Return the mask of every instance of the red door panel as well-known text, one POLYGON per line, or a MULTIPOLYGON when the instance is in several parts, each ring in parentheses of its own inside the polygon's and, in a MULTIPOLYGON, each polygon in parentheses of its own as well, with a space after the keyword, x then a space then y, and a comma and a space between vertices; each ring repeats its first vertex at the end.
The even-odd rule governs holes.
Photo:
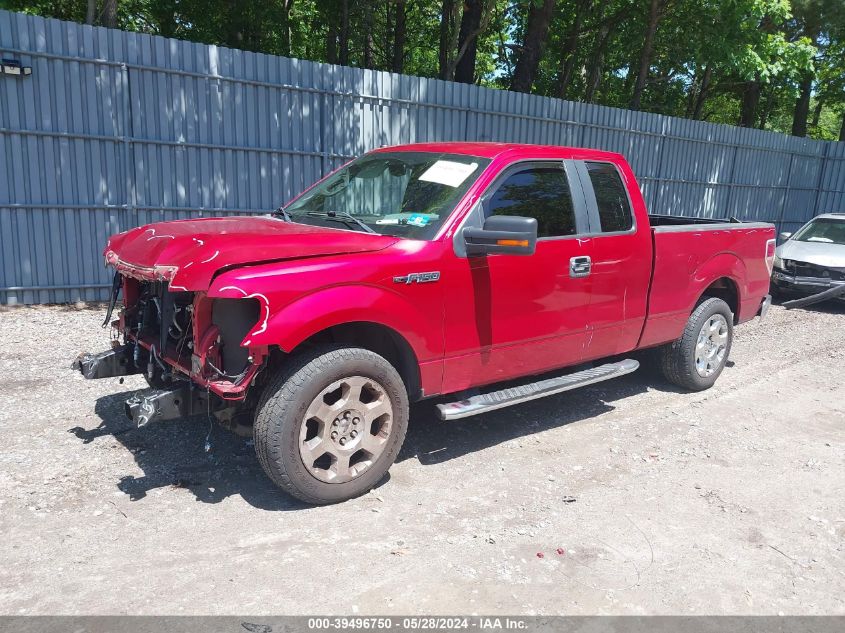
POLYGON ((589 246, 580 239, 541 239, 533 256, 494 255, 486 257, 463 259, 456 258, 450 274, 457 281, 448 288, 463 289, 446 300, 444 391, 447 392, 532 374, 580 362, 587 337, 587 307, 589 303, 591 280, 587 278, 574 279, 569 276, 569 258, 588 254, 589 246))
POLYGON ((590 224, 592 264, 591 268, 592 290, 588 312, 588 319, 592 332, 584 360, 591 360, 628 352, 636 347, 645 321, 652 264, 652 247, 651 232, 645 217, 645 209, 640 196, 631 195, 631 186, 636 187, 636 182, 612 162, 587 161, 578 164, 578 172, 586 202, 590 224))
POLYGON ((485 218, 495 215, 530 217, 537 219, 538 239, 534 255, 491 255, 480 257, 462 257, 460 240, 455 245, 455 257, 449 263, 448 274, 455 279, 448 287, 453 294, 446 297, 445 328, 444 391, 448 392, 534 374, 578 363, 582 359, 588 339, 588 312, 592 282, 589 277, 571 277, 570 259, 590 256, 590 243, 577 237, 587 229, 586 211, 578 177, 563 160, 519 161, 504 170, 482 195, 478 204, 467 217, 467 223, 480 227, 485 218))
POLYGON ((590 360, 627 352, 636 347, 645 319, 651 268, 651 252, 649 232, 647 228, 644 232, 648 242, 644 244, 640 234, 595 237, 591 238, 592 265, 591 276, 592 286, 588 316, 593 333, 584 360, 590 360))

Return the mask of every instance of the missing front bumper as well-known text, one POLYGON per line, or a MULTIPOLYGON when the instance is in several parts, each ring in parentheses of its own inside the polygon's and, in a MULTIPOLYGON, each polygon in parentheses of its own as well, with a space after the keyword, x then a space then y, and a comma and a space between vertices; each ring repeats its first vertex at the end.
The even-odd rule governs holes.
POLYGON ((135 394, 125 402, 125 412, 128 418, 140 428, 152 422, 169 420, 186 417, 200 413, 211 412, 211 396, 208 392, 199 390, 186 383, 178 388, 154 390, 135 394))
POLYGON ((84 353, 79 355, 72 364, 72 369, 79 371, 87 379, 97 379, 130 375, 142 372, 133 362, 132 348, 126 345, 122 345, 99 353, 84 353))

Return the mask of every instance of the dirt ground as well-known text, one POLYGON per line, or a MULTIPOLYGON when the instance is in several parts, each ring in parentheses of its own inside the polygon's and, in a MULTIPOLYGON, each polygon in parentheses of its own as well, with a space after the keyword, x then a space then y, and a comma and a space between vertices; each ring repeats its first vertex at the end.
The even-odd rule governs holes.
POLYGON ((414 406, 407 442, 387 481, 365 497, 332 507, 307 508, 274 489, 256 463, 251 442, 214 427, 211 455, 202 450, 209 424, 203 418, 133 429, 123 415, 122 400, 145 384, 142 379, 86 381, 68 368, 76 353, 107 348, 101 309, 7 308, 0 313, 0 611, 4 614, 752 614, 845 614, 845 307, 787 311, 775 306, 767 319, 738 328, 730 365, 714 388, 701 394, 679 393, 647 369, 608 383, 454 423, 438 422, 430 402, 414 406))

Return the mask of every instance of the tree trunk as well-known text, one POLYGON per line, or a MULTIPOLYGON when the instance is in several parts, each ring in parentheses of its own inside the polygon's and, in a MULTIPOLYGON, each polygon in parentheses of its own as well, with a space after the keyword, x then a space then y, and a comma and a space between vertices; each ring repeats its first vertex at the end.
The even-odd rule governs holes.
POLYGON ((244 43, 244 35, 241 29, 241 20, 237 19, 239 15, 238 10, 237 0, 226 0, 223 13, 222 20, 224 26, 221 35, 223 39, 223 44, 231 48, 245 48, 244 43))
POLYGON ((339 42, 338 63, 345 66, 349 65, 349 0, 341 0, 341 10, 339 36, 339 42))
POLYGON ((289 57, 291 56, 291 41, 292 37, 290 25, 290 14, 294 0, 282 0, 283 23, 283 27, 282 31, 283 35, 282 48, 282 55, 289 57))
POLYGON ((604 55, 611 28, 610 22, 604 22, 597 33, 595 42, 591 53, 590 64, 587 75, 584 100, 587 103, 592 103, 598 90, 601 81, 604 55))
POLYGON ((392 62, 392 71, 395 73, 402 73, 404 66, 405 43, 406 37, 406 0, 395 0, 396 6, 392 62))
POLYGON ((84 22, 88 25, 93 25, 96 15, 96 0, 87 0, 86 21, 84 22))
POLYGON ((583 23, 584 9, 584 0, 580 0, 575 8, 576 13, 572 27, 567 35, 561 54, 560 63, 560 71, 558 77, 556 89, 556 93, 559 98, 564 99, 573 75, 577 58, 576 54, 579 37, 583 23))
POLYGON ((102 25, 109 28, 117 28, 117 0, 104 0, 103 4, 102 21, 102 25))
POLYGON ((532 3, 530 6, 523 46, 515 70, 511 86, 511 90, 519 92, 530 93, 539 67, 540 60, 546 44, 551 19, 555 4, 555 0, 543 0, 542 5, 532 3))
POLYGON ((695 70, 686 97, 686 106, 684 114, 684 118, 692 118, 692 115, 694 108, 695 101, 700 90, 701 79, 700 78, 700 68, 696 63, 695 70))
POLYGON ((328 28, 326 42, 326 59, 329 64, 336 64, 338 61, 338 52, 337 48, 338 32, 338 25, 333 16, 328 16, 328 28))
POLYGON ((813 111, 813 115, 811 123, 811 126, 815 128, 819 126, 821 114, 823 109, 824 103, 821 99, 817 99, 815 107, 813 111))
POLYGON ((439 78, 446 80, 450 78, 448 76, 450 64, 451 36, 454 25, 454 13, 457 7, 456 0, 443 0, 441 7, 441 14, 439 38, 439 78))
POLYGON ((458 41, 458 57, 455 64, 454 81, 469 84, 474 83, 477 48, 477 39, 479 34, 484 4, 483 0, 465 0, 458 41))
POLYGON ((741 110, 738 125, 742 127, 753 127, 757 117, 757 110, 760 99, 762 86, 759 80, 755 80, 746 82, 742 97, 741 110))
POLYGON ((712 79, 712 65, 707 63, 698 94, 696 98, 695 105, 692 115, 693 120, 700 120, 702 115, 704 103, 708 95, 709 89, 712 79))
POLYGON ((763 104, 762 112, 759 112, 760 108, 758 106, 759 118, 758 129, 765 130, 771 112, 775 105, 774 89, 774 85, 770 84, 765 95, 763 95, 764 90, 761 88, 761 101, 763 104))
POLYGON ((362 62, 362 66, 367 69, 374 69, 374 42, 373 35, 374 23, 373 8, 369 2, 363 2, 361 5, 364 12, 363 29, 362 62))
POLYGON ((840 129, 839 140, 841 142, 845 142, 845 111, 843 111, 843 119, 842 124, 840 129))
POLYGON ((639 61, 638 57, 633 57, 627 65, 627 71, 623 87, 623 94, 631 94, 633 90, 633 85, 636 79, 636 71, 639 61))
POLYGON ((793 119, 792 128, 792 136, 806 137, 812 87, 813 79, 812 75, 806 75, 803 79, 800 85, 800 94, 796 102, 793 119))
MULTIPOLYGON (((173 38, 179 37, 179 22, 177 18, 177 0, 163 0, 150 5, 150 18, 154 26, 156 34, 164 37, 173 38)), ((96 5, 96 0, 92 0, 92 4, 96 5)))
POLYGON ((662 17, 662 9, 666 0, 650 0, 649 12, 647 26, 642 49, 640 55, 639 66, 633 93, 629 108, 636 111, 640 108, 642 95, 646 84, 654 48, 654 41, 657 28, 662 17))

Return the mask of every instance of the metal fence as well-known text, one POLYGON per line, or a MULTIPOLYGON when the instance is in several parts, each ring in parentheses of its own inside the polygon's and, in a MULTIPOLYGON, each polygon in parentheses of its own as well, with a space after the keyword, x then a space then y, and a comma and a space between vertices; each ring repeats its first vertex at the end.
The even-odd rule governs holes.
POLYGON ((845 211, 845 143, 821 142, 764 132, 382 72, 340 67, 81 25, 0 11, 0 54, 32 68, 31 76, 0 76, 0 303, 46 303, 106 299, 109 276, 102 266, 101 249, 109 235, 146 222, 199 216, 267 212, 346 160, 376 146, 421 141, 456 140, 505 141, 594 147, 624 153, 632 163, 653 212, 772 221, 789 231, 824 211, 845 211))

